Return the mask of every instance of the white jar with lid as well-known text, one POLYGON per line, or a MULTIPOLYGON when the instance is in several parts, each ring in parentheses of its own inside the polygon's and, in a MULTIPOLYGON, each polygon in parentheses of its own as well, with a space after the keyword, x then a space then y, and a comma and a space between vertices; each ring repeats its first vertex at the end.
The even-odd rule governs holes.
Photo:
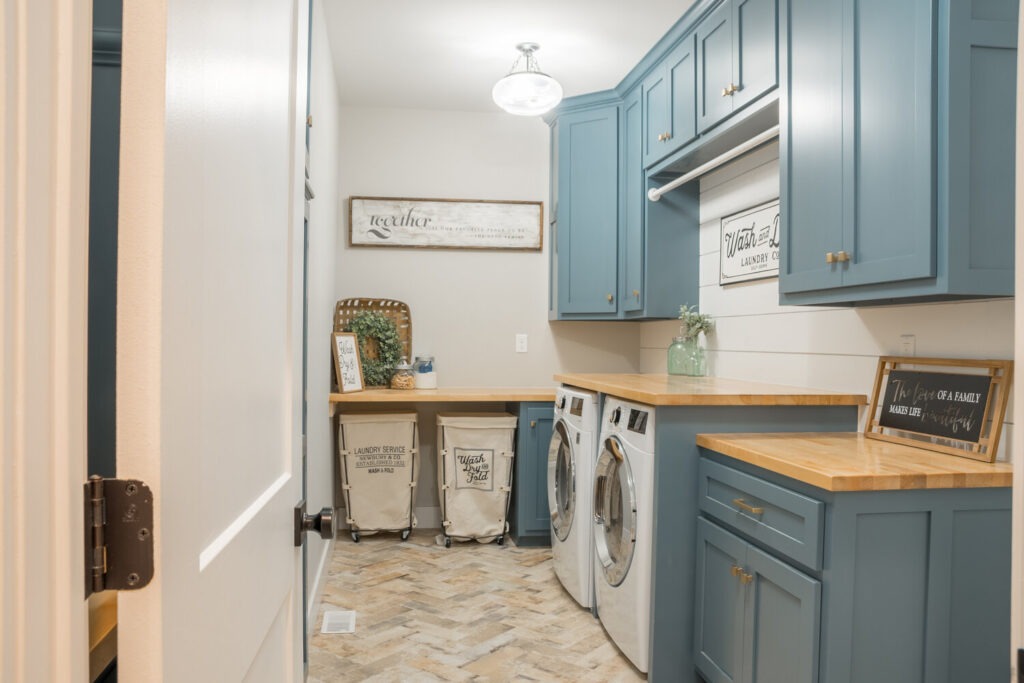
POLYGON ((414 367, 415 385, 417 389, 437 389, 437 375, 434 362, 434 357, 430 354, 423 354, 416 357, 414 367))

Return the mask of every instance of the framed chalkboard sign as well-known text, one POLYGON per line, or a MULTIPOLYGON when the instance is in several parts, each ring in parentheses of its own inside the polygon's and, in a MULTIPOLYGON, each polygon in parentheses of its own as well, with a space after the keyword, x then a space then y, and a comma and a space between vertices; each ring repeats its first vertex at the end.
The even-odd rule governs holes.
POLYGON ((334 332, 333 337, 333 352, 338 389, 342 393, 348 393, 362 390, 364 386, 356 336, 354 333, 334 332))
POLYGON ((934 359, 910 357, 883 357, 879 360, 865 434, 869 438, 901 443, 992 463, 996 457, 1012 379, 1013 362, 997 360, 934 359))

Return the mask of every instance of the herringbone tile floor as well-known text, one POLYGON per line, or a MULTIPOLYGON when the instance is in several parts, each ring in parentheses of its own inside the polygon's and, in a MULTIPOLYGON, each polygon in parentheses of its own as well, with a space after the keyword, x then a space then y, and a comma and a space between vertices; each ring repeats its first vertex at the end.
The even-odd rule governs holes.
POLYGON ((343 536, 336 542, 310 652, 309 683, 328 683, 354 681, 393 682, 464 681, 494 682, 503 681, 626 682, 645 680, 610 642, 597 619, 578 606, 558 582, 552 567, 550 549, 459 543, 449 549, 433 544, 436 531, 418 530, 404 544, 393 534, 365 537, 356 545, 343 536), (323 611, 336 609, 357 611, 355 634, 319 634, 323 611))

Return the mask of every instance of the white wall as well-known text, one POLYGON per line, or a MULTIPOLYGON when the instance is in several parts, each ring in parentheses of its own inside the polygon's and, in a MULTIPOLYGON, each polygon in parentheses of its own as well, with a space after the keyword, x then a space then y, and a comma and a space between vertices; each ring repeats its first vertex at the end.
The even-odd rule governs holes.
MULTIPOLYGON (((717 328, 707 340, 709 375, 870 394, 879 355, 899 355, 901 334, 916 336, 916 356, 1011 359, 1014 351, 1014 301, 1009 299, 951 303, 851 308, 779 306, 777 278, 720 287, 719 282, 720 218, 779 197, 778 146, 774 143, 706 176, 701 180, 700 289, 700 311, 712 314, 717 328)), ((642 372, 666 372, 666 348, 678 332, 677 321, 642 323, 640 368, 642 372)), ((1008 425, 999 451, 1005 458, 1013 428, 1008 425)), ((1012 405, 1006 421, 1012 421, 1012 405)))
POLYGON ((553 386, 552 374, 562 371, 636 372, 639 358, 637 326, 619 323, 552 323, 547 320, 549 235, 545 230, 543 252, 480 251, 436 249, 354 248, 348 246, 348 197, 353 196, 515 200, 544 201, 544 224, 548 219, 549 130, 542 120, 502 114, 342 107, 340 190, 342 200, 336 297, 392 297, 407 303, 411 309, 414 353, 429 351, 435 355, 440 386, 553 386), (514 334, 528 333, 529 351, 525 354, 514 353, 514 334))
MULTIPOLYGON (((327 408, 333 370, 330 342, 333 321, 335 264, 338 229, 338 165, 339 95, 323 16, 322 1, 313 5, 312 58, 310 80, 310 106, 314 124, 310 132, 310 180, 315 196, 310 205, 309 231, 307 360, 308 364, 307 467, 307 505, 310 512, 317 512, 321 507, 333 505, 334 464, 332 427, 327 408)), ((330 544, 313 534, 306 534, 307 567, 307 614, 312 627, 323 583, 330 544)))
MULTIPOLYGON (((337 259, 336 298, 359 296, 397 299, 407 303, 411 309, 414 353, 429 351, 435 355, 440 386, 555 386, 551 376, 558 372, 636 372, 639 367, 639 327, 634 323, 551 323, 547 320, 549 235, 545 228, 543 251, 519 252, 348 247, 348 197, 363 196, 544 201, 544 225, 548 222, 549 130, 542 120, 501 114, 350 107, 341 108, 339 188, 340 214, 337 259), (518 354, 513 350, 516 333, 528 334, 528 353, 518 354)), ((463 409, 467 406, 435 405, 420 410, 421 471, 417 505, 420 527, 438 526, 435 444, 435 411, 463 409)))

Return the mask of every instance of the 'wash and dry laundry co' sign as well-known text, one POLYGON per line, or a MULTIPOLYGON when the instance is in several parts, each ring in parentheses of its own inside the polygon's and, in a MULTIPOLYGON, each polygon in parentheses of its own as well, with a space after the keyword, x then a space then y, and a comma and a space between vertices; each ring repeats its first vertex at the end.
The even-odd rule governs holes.
POLYGON ((538 202, 512 201, 423 199, 351 197, 349 211, 350 242, 351 246, 378 246, 534 250, 542 248, 542 204, 538 202))
POLYGON ((720 285, 774 276, 778 274, 780 249, 779 226, 779 201, 776 200, 721 219, 721 260, 720 285))

